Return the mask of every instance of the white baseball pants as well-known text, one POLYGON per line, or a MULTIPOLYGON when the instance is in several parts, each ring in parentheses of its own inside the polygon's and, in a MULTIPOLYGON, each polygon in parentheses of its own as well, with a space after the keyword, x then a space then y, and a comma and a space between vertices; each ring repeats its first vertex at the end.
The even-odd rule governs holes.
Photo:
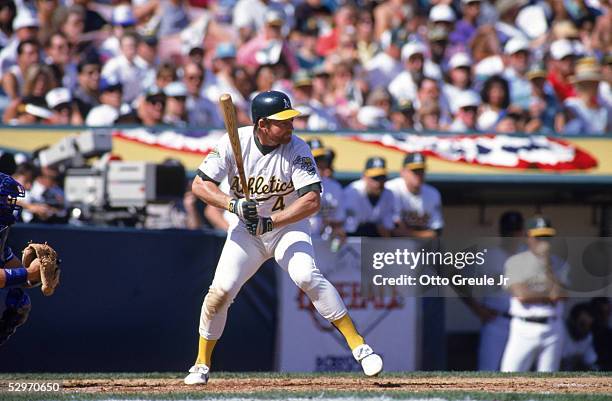
POLYGON ((206 298, 203 304, 200 320, 199 335, 207 339, 215 340, 220 338, 225 326, 228 309, 243 285, 255 274, 264 261, 273 256, 282 269, 288 272, 293 282, 305 292, 322 317, 331 322, 340 319, 348 312, 336 289, 322 274, 316 267, 308 222, 304 220, 257 237, 250 234, 242 223, 231 227, 219 260, 209 294, 214 290, 227 295, 221 306, 212 314, 206 312, 206 298))
POLYGON ((563 319, 557 318, 551 323, 539 323, 529 322, 516 318, 512 318, 510 325, 510 335, 502 358, 501 369, 504 372, 524 372, 529 371, 534 364, 538 372, 553 372, 559 370, 562 353, 563 331, 563 319))

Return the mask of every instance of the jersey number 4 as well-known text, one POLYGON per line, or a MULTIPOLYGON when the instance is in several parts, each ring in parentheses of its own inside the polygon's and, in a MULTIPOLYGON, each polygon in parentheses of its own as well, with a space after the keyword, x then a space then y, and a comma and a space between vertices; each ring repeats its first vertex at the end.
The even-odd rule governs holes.
POLYGON ((284 210, 285 206, 284 202, 284 198, 283 196, 279 196, 276 201, 272 209, 272 212, 279 210, 284 210))

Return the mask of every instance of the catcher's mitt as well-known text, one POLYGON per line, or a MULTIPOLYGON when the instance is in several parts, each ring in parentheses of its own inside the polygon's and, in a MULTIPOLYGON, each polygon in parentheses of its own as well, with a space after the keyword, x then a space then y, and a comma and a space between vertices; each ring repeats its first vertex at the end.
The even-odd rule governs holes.
POLYGON ((46 296, 52 295, 56 287, 59 285, 60 271, 58 264, 59 260, 56 251, 50 246, 47 244, 31 243, 23 250, 22 261, 23 266, 27 268, 37 259, 40 266, 40 275, 42 286, 42 293, 46 296))

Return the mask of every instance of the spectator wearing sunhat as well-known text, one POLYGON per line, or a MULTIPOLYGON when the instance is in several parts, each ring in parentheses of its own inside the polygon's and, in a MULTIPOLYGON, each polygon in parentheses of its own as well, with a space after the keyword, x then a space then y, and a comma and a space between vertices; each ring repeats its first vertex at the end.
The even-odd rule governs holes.
POLYGON ((474 91, 466 91, 458 94, 455 102, 456 110, 453 121, 448 130, 455 132, 477 131, 477 121, 478 107, 480 106, 481 102, 480 96, 474 91))
POLYGON ((529 106, 531 91, 531 86, 526 75, 530 64, 530 59, 531 53, 529 43, 525 40, 520 38, 514 37, 507 42, 504 47, 504 54, 505 68, 503 76, 508 82, 510 89, 510 103, 526 110, 529 106))
POLYGON ((187 93, 187 89, 184 83, 180 82, 172 82, 163 89, 166 96, 166 106, 163 121, 166 124, 182 127, 188 126, 188 114, 186 106, 187 93))
POLYGON ((560 39, 551 43, 549 51, 550 57, 550 66, 547 78, 554 90, 559 100, 563 101, 569 97, 575 96, 576 92, 574 87, 570 81, 571 76, 574 74, 577 53, 574 45, 570 40, 564 39, 560 39))
POLYGON ((527 238, 527 250, 512 256, 506 261, 504 269, 505 287, 511 294, 509 313, 511 319, 509 336, 501 362, 501 370, 505 372, 527 372, 535 365, 537 372, 550 372, 559 370, 562 353, 564 300, 566 296, 563 283, 570 266, 552 252, 553 239, 557 232, 546 217, 537 216, 528 220, 526 224, 527 238))
POLYGON ((333 130, 339 128, 339 123, 333 114, 329 111, 319 102, 313 98, 313 78, 311 74, 304 70, 300 70, 293 75, 293 94, 292 99, 296 106, 300 106, 307 114, 302 117, 306 124, 304 129, 313 130, 333 130))
POLYGON ((425 63, 425 56, 427 52, 425 45, 419 42, 409 42, 402 47, 401 58, 404 65, 404 71, 395 77, 389 84, 388 89, 397 103, 408 100, 413 102, 416 100, 417 86, 418 82, 422 80, 425 75, 424 71, 425 63))
POLYGON ((457 52, 457 50, 449 47, 449 32, 444 27, 438 26, 440 27, 431 27, 427 32, 427 40, 430 54, 431 62, 440 67, 441 71, 446 71, 449 60, 449 56, 448 53, 453 52, 457 52))
POLYGON ((557 98, 553 88, 546 79, 547 73, 543 64, 539 63, 535 63, 529 69, 526 75, 531 85, 531 97, 528 110, 530 118, 526 128, 526 132, 530 132, 553 133, 558 130, 557 124, 560 124, 560 118, 561 105, 557 98))
POLYGON ((425 155, 419 152, 406 154, 399 177, 389 181, 385 184, 385 188, 391 191, 394 199, 393 218, 395 224, 394 235, 399 236, 408 236, 420 238, 434 238, 439 236, 444 225, 442 210, 441 197, 439 191, 433 187, 425 183, 426 161, 425 155))
POLYGON ((577 134, 602 134, 612 130, 612 111, 605 105, 600 103, 598 97, 598 91, 599 85, 603 78, 600 67, 597 63, 595 59, 585 58, 580 61, 576 67, 576 73, 570 80, 574 84, 577 93, 575 97, 571 97, 565 100, 564 104, 567 116, 567 122, 564 129, 564 133, 577 134))
POLYGON ((50 110, 52 114, 48 121, 50 124, 57 125, 80 125, 83 123, 83 119, 73 101, 73 98, 68 88, 61 87, 50 90, 45 97, 48 109, 50 110))
POLYGON ((398 29, 384 31, 380 40, 382 50, 365 64, 364 67, 367 73, 367 78, 370 88, 376 88, 380 86, 387 87, 392 80, 403 71, 403 66, 400 60, 401 48, 403 44, 403 40, 398 29))
POLYGON ((166 94, 161 90, 155 86, 145 90, 144 94, 138 99, 136 109, 127 114, 123 114, 119 116, 115 123, 120 124, 135 124, 153 127, 163 123, 164 112, 166 103, 166 94))
POLYGON ((26 8, 22 8, 18 12, 12 23, 13 32, 14 32, 13 36, 9 43, 0 52, 0 79, 7 72, 9 68, 17 63, 17 48, 20 42, 27 40, 36 40, 40 25, 37 16, 30 10, 26 8))
POLYGON ((112 24, 112 35, 102 42, 99 53, 104 60, 108 60, 121 54, 120 41, 125 32, 136 25, 137 21, 131 6, 127 4, 119 4, 114 7, 112 11, 111 26, 112 24))
POLYGON ((473 61, 467 53, 462 52, 458 52, 451 57, 448 63, 447 81, 442 86, 442 94, 447 101, 451 113, 455 114, 458 110, 457 103, 460 95, 465 92, 471 91, 472 81, 473 81, 472 77, 471 68, 473 61))
POLYGON ((433 27, 443 27, 446 31, 451 32, 454 30, 455 23, 457 18, 455 12, 449 5, 445 4, 437 4, 430 9, 429 16, 429 20, 433 27))
POLYGON ((390 119, 394 130, 409 130, 414 128, 414 124, 415 112, 413 104, 411 101, 406 101, 395 105, 392 109, 390 119))
POLYGON ((327 240, 333 237, 343 239, 346 235, 343 226, 346 216, 346 212, 345 208, 346 204, 343 199, 343 189, 339 182, 333 178, 333 162, 335 155, 331 149, 325 147, 320 139, 314 138, 306 141, 310 148, 316 163, 321 179, 321 184, 323 189, 321 197, 321 207, 319 212, 309 218, 312 235, 316 237, 320 237, 327 240))
POLYGON ((127 114, 131 111, 129 105, 122 102, 122 84, 116 77, 109 77, 100 79, 99 94, 99 98, 100 104, 92 109, 87 115, 86 122, 86 126, 112 126, 121 114, 127 114))
POLYGON ((385 159, 378 157, 369 157, 366 162, 362 177, 345 188, 343 200, 346 207, 346 219, 344 227, 348 235, 376 237, 378 236, 389 237, 394 227, 392 212, 394 205, 393 193, 384 187, 388 173, 385 159))

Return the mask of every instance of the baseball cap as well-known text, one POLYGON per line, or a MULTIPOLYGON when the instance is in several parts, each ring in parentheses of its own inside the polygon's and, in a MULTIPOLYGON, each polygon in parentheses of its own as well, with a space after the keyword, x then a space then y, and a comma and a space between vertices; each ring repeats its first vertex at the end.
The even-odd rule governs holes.
POLYGON ((123 27, 135 25, 136 24, 136 20, 133 13, 132 8, 128 5, 122 4, 117 6, 113 9, 112 18, 112 24, 115 25, 123 26, 123 27))
POLYGON ((479 2, 482 0, 462 0, 462 4, 467 4, 475 2, 479 2))
POLYGON ((406 154, 403 162, 403 166, 411 170, 421 170, 425 169, 426 165, 426 159, 425 155, 419 152, 410 153, 406 154))
POLYGON ((228 42, 223 42, 225 43, 220 43, 216 46, 215 51, 214 58, 217 59, 231 58, 235 58, 237 53, 236 48, 233 44, 228 42))
POLYGON ((439 4, 431 8, 429 15, 429 20, 435 22, 453 22, 457 19, 455 13, 451 7, 445 4, 439 4))
POLYGON ((552 32, 555 37, 561 39, 570 39, 579 38, 579 32, 575 25, 572 21, 568 20, 563 20, 554 23, 552 27, 552 32))
POLYGON ((99 87, 99 91, 101 92, 113 90, 118 89, 122 89, 122 84, 116 77, 112 76, 113 77, 102 77, 100 80, 99 87))
POLYGON ((514 231, 518 231, 523 229, 524 225, 524 221, 523 217, 521 213, 516 211, 507 211, 501 215, 499 222, 499 226, 501 234, 507 234, 514 231))
POLYGON ((386 118, 386 114, 385 110, 379 107, 375 106, 368 105, 360 108, 357 114, 357 121, 361 124, 368 128, 382 128, 381 121, 386 118))
POLYGON ((553 42, 550 47, 550 54, 552 58, 556 60, 560 60, 566 57, 575 55, 575 51, 573 45, 569 40, 565 39, 561 39, 553 42))
POLYGON ((404 42, 405 44, 406 38, 405 31, 398 29, 388 29, 381 34, 380 41, 382 49, 386 49, 390 47, 388 46, 394 45, 400 48, 404 42))
POLYGON ((537 216, 528 220, 526 225, 528 237, 551 237, 556 235, 556 230, 552 226, 550 220, 542 216, 537 216))
POLYGON ((18 13, 13 21, 12 26, 14 31, 23 28, 30 27, 34 27, 38 28, 40 25, 36 15, 28 10, 22 8, 18 13))
POLYGON ((312 78, 308 71, 304 70, 299 70, 294 74, 293 79, 293 83, 294 87, 308 86, 312 85, 312 78))
POLYGON ((454 54, 449 61, 448 65, 449 69, 453 69, 461 67, 471 67, 472 63, 472 61, 470 57, 467 53, 461 52, 454 54))
POLYGON ((433 42, 438 41, 443 41, 448 39, 449 33, 447 29, 445 27, 441 26, 433 26, 428 29, 427 34, 427 38, 431 41, 433 42))
POLYGON ((517 37, 513 37, 505 43, 504 50, 505 54, 510 55, 514 54, 520 51, 530 51, 529 43, 523 39, 517 37))
POLYGON ((422 43, 418 42, 409 42, 402 47, 401 58, 403 61, 407 60, 412 56, 416 54, 420 54, 425 55, 427 49, 422 43))
POLYGON ((188 93, 187 94, 187 89, 184 83, 176 81, 170 83, 164 87, 164 94, 168 97, 186 97, 188 93))
POLYGON ((586 57, 579 60, 576 64, 575 71, 575 75, 570 78, 570 82, 574 84, 582 82, 601 82, 604 78, 601 73, 601 69, 595 58, 590 57, 586 57))
POLYGON ((306 142, 310 148, 313 156, 316 158, 324 156, 327 154, 327 150, 324 146, 322 141, 318 138, 315 138, 311 139, 306 141, 306 142))
POLYGON ((380 157, 371 157, 367 159, 364 171, 364 175, 368 177, 386 177, 387 173, 386 162, 384 158, 380 157))
POLYGON ((166 96, 163 90, 161 90, 158 86, 154 85, 150 87, 145 91, 145 100, 149 102, 153 101, 154 100, 158 100, 165 101, 166 96))
POLYGON ((268 9, 265 13, 265 20, 266 24, 274 26, 282 26, 284 23, 285 17, 281 11, 274 9, 268 9))
POLYGON ((72 96, 70 92, 67 88, 61 87, 50 90, 45 97, 46 103, 47 101, 47 105, 51 110, 63 104, 70 103, 72 100, 72 96))
POLYGON ((531 65, 528 70, 526 75, 529 81, 538 78, 544 78, 548 75, 547 74, 545 67, 543 64, 538 62, 531 65))
POLYGON ((478 107, 481 103, 480 96, 476 92, 471 90, 466 90, 468 91, 463 91, 458 94, 455 104, 456 108, 459 109, 466 107, 478 107))
POLYGON ((142 37, 142 42, 148 45, 149 46, 155 47, 156 46, 159 44, 159 39, 154 35, 147 35, 142 37))

